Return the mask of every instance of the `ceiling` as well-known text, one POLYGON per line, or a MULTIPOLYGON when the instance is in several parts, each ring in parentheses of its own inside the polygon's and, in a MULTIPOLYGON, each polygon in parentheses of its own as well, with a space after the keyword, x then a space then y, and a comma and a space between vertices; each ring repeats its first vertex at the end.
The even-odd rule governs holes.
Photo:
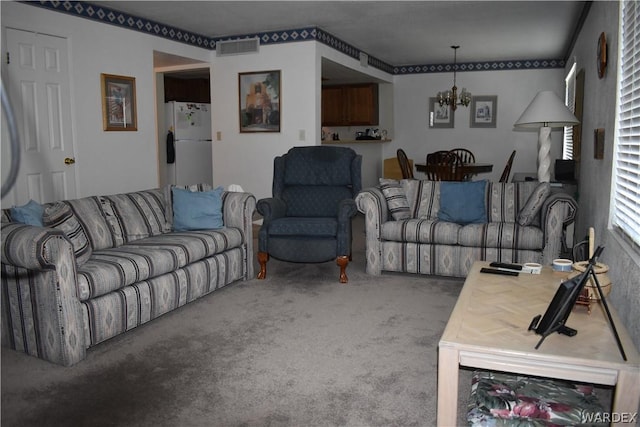
POLYGON ((562 0, 558 1, 450 1, 90 1, 99 5, 213 38, 277 30, 294 29, 313 26, 318 27, 369 55, 394 66, 453 63, 453 45, 458 45, 457 62, 484 62, 531 59, 566 59, 571 47, 574 35, 581 25, 583 13, 591 2, 562 0))

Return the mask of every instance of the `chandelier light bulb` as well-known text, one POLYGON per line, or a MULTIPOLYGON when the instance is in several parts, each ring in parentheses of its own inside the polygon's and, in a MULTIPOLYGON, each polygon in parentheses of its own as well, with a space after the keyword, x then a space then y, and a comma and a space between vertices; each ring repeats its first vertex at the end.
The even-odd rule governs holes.
POLYGON ((471 104, 472 94, 463 88, 458 97, 456 82, 457 60, 456 52, 459 47, 454 45, 450 47, 454 50, 453 81, 453 86, 451 90, 437 93, 437 99, 440 106, 448 105, 454 112, 459 104, 467 107, 471 104))

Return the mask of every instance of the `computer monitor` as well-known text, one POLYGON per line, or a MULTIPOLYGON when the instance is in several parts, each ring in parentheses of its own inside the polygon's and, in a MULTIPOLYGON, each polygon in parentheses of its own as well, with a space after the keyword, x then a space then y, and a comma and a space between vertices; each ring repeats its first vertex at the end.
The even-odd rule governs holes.
MULTIPOLYGON (((588 268, 581 274, 565 281, 561 283, 543 316, 537 315, 532 321, 529 330, 534 330, 537 334, 542 335, 542 339, 538 343, 535 348, 537 349, 546 337, 552 333, 556 332, 570 336, 576 335, 577 331, 566 326, 565 324, 575 304, 580 293, 584 287, 592 270, 588 268)), ((596 263, 595 261, 602 251, 603 247, 598 247, 593 256, 590 262, 596 263)))

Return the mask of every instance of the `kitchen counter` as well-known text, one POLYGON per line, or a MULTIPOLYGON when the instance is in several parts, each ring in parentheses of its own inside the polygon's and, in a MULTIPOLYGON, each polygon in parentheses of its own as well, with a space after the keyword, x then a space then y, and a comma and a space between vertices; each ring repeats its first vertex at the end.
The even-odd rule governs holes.
POLYGON ((363 143, 367 144, 376 143, 387 143, 393 141, 390 139, 383 139, 361 140, 350 139, 340 140, 333 140, 329 139, 321 142, 322 145, 326 145, 347 144, 358 144, 363 143))

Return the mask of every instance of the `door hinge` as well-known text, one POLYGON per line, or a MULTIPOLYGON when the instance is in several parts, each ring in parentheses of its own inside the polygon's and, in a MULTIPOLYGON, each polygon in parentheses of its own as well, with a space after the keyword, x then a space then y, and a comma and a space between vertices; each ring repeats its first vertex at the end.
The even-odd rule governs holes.
POLYGON ((6 63, 9 64, 10 64, 10 52, 6 52, 6 63))

